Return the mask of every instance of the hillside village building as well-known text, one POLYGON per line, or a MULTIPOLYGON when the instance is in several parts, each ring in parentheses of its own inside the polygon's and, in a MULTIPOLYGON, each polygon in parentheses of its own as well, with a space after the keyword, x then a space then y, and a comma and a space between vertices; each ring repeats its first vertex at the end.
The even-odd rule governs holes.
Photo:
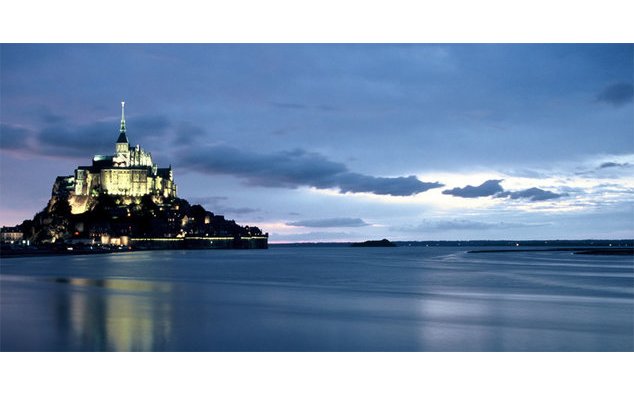
POLYGON ((23 238, 23 234, 22 230, 18 227, 0 227, 0 241, 7 243, 13 243, 17 241, 21 241, 23 238))

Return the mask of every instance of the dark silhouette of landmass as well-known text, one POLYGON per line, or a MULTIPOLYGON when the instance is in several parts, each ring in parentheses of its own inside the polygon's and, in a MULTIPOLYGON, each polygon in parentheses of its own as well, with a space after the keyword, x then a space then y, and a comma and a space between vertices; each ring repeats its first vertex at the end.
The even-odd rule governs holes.
POLYGON ((2 256, 56 254, 84 254, 132 248, 149 249, 164 248, 266 248, 268 244, 268 234, 263 233, 258 227, 240 226, 234 221, 206 210, 200 205, 191 205, 186 200, 179 198, 166 198, 147 195, 132 200, 127 197, 104 194, 92 197, 93 202, 86 212, 78 214, 72 214, 72 208, 67 199, 53 197, 45 209, 36 214, 32 220, 26 220, 15 228, 23 233, 23 241, 29 243, 9 244, 3 243, 0 250, 2 256))
POLYGON ((371 240, 363 242, 355 243, 353 243, 349 246, 356 247, 396 247, 396 244, 393 243, 386 239, 381 239, 383 240, 371 240))

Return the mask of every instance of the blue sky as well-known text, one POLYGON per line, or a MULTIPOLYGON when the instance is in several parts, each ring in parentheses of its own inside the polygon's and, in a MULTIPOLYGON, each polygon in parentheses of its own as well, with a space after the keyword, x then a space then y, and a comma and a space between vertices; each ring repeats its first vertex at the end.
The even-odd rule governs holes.
POLYGON ((555 45, 452 45, 276 45, 157 45, 1 45, 0 222, 8 226, 20 222, 45 206, 56 175, 71 175, 76 166, 89 164, 94 153, 109 154, 117 137, 121 100, 125 100, 129 140, 151 151, 159 166, 173 165, 180 196, 242 223, 259 225, 271 234, 271 241, 361 240, 386 237, 395 240, 454 239, 628 238, 634 238, 634 107, 633 103, 634 45, 555 45))

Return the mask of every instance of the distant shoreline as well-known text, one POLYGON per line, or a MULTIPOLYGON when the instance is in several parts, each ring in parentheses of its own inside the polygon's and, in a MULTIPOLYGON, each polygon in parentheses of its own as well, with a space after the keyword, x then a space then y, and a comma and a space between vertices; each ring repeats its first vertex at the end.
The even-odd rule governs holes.
MULTIPOLYGON (((434 240, 412 241, 391 241, 398 246, 450 247, 506 247, 511 248, 515 251, 519 248, 544 248, 548 249, 561 248, 576 248, 587 247, 591 248, 628 247, 634 247, 634 239, 621 239, 611 240, 585 239, 583 240, 434 240)), ((340 242, 269 242, 269 246, 282 247, 346 247, 353 243, 359 243, 354 241, 340 242)))
MULTIPOLYGON (((468 253, 498 253, 521 252, 560 251, 569 251, 574 254, 597 255, 634 255, 634 240, 543 240, 539 241, 483 240, 475 241, 392 241, 398 247, 454 247, 471 248, 492 247, 492 249, 481 249, 469 250, 468 253)), ((109 254, 136 251, 148 251, 144 249, 116 250, 99 249, 91 250, 78 249, 70 250, 61 250, 29 248, 30 249, 0 249, 0 259, 25 257, 64 256, 103 254, 109 254)), ((297 243, 270 243, 269 248, 277 248, 300 247, 304 248, 317 247, 350 247, 352 242, 299 242, 297 243)), ((190 250, 188 249, 156 249, 160 250, 190 250)))
POLYGON ((581 247, 579 248, 559 248, 537 249, 496 249, 478 250, 468 251, 468 253, 499 253, 532 252, 562 251, 569 251, 574 254, 595 255, 634 255, 634 247, 600 247, 596 248, 588 247, 581 247))

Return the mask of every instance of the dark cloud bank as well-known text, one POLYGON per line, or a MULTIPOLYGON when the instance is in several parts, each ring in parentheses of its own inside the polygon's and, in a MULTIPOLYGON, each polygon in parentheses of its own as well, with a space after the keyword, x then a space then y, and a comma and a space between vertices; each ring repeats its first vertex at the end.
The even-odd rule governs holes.
POLYGON ((629 83, 617 83, 608 86, 601 91, 597 96, 598 101, 607 103, 618 107, 633 101, 634 93, 634 86, 629 83))
POLYGON ((31 134, 31 131, 25 128, 5 123, 0 123, 0 148, 4 150, 19 150, 28 149, 28 141, 31 134))
POLYGON ((527 199, 531 201, 541 201, 560 198, 564 195, 559 194, 537 188, 530 188, 528 189, 513 192, 507 191, 496 195, 496 197, 508 197, 512 199, 527 199))
POLYGON ((358 193, 363 192, 381 195, 404 196, 414 195, 444 185, 437 182, 422 182, 414 176, 402 177, 377 177, 349 171, 344 164, 332 161, 319 154, 299 149, 269 154, 243 151, 234 147, 219 145, 188 151, 181 156, 182 166, 197 171, 213 174, 227 174, 245 179, 249 184, 268 187, 297 188, 301 186, 309 186, 321 189, 335 188, 344 193, 349 192, 358 193))
POLYGON ((598 167, 598 169, 615 168, 626 168, 631 166, 631 164, 629 163, 606 162, 605 162, 598 167))
POLYGON ((491 179, 478 186, 474 186, 468 185, 462 188, 455 188, 448 190, 443 190, 443 194, 466 198, 474 198, 490 196, 494 198, 527 199, 531 201, 541 201, 555 199, 564 196, 564 194, 559 194, 533 187, 528 189, 516 191, 506 191, 500 184, 502 180, 491 179))
POLYGON ((504 191, 499 183, 503 180, 488 180, 479 186, 475 186, 468 185, 463 188, 454 188, 449 190, 445 190, 442 192, 443 194, 466 198, 473 198, 491 196, 500 193, 504 191))
MULTIPOLYGON (((423 182, 414 176, 400 177, 378 177, 349 171, 345 164, 332 161, 321 155, 300 149, 267 154, 247 152, 231 146, 221 145, 192 148, 192 142, 181 142, 187 151, 180 151, 181 166, 204 173, 232 175, 244 179, 251 185, 288 188, 307 186, 323 189, 335 188, 344 193, 371 193, 379 195, 409 196, 445 186, 438 182, 423 182)), ((62 117, 48 119, 48 125, 36 132, 2 123, 2 149, 26 150, 41 155, 85 158, 87 149, 97 152, 109 152, 116 134, 111 122, 98 122, 78 127, 70 126, 62 117), (32 144, 26 143, 29 137, 33 137, 32 144)), ((442 194, 466 198, 491 197, 496 198, 527 199, 531 201, 540 201, 559 198, 564 195, 536 188, 517 191, 505 191, 498 180, 492 179, 478 186, 468 186, 446 190, 442 194)), ((134 127, 130 137, 141 140, 164 139, 167 133, 174 126, 168 119, 160 117, 139 117, 133 120, 134 127)), ((368 224, 359 219, 355 224, 305 225, 315 227, 340 226, 363 226, 368 224)), ((601 168, 625 166, 630 164, 607 163, 601 164, 601 168)), ((250 208, 232 208, 237 213, 247 213, 257 210, 250 208)), ((176 129, 195 128, 189 125, 179 125, 176 129)), ((347 219, 328 219, 333 220, 351 220, 347 219)))
MULTIPOLYGON (((117 121, 101 121, 77 126, 70 123, 67 119, 44 113, 42 117, 46 124, 37 131, 31 131, 24 128, 5 124, 1 124, 1 136, 0 147, 4 150, 21 150, 37 155, 64 158, 74 158, 85 160, 94 154, 106 154, 113 151, 119 128, 117 121)), ((164 138, 171 124, 164 116, 140 116, 127 121, 128 126, 132 124, 133 128, 128 127, 128 137, 132 144, 142 144, 145 148, 150 141, 164 138)))

